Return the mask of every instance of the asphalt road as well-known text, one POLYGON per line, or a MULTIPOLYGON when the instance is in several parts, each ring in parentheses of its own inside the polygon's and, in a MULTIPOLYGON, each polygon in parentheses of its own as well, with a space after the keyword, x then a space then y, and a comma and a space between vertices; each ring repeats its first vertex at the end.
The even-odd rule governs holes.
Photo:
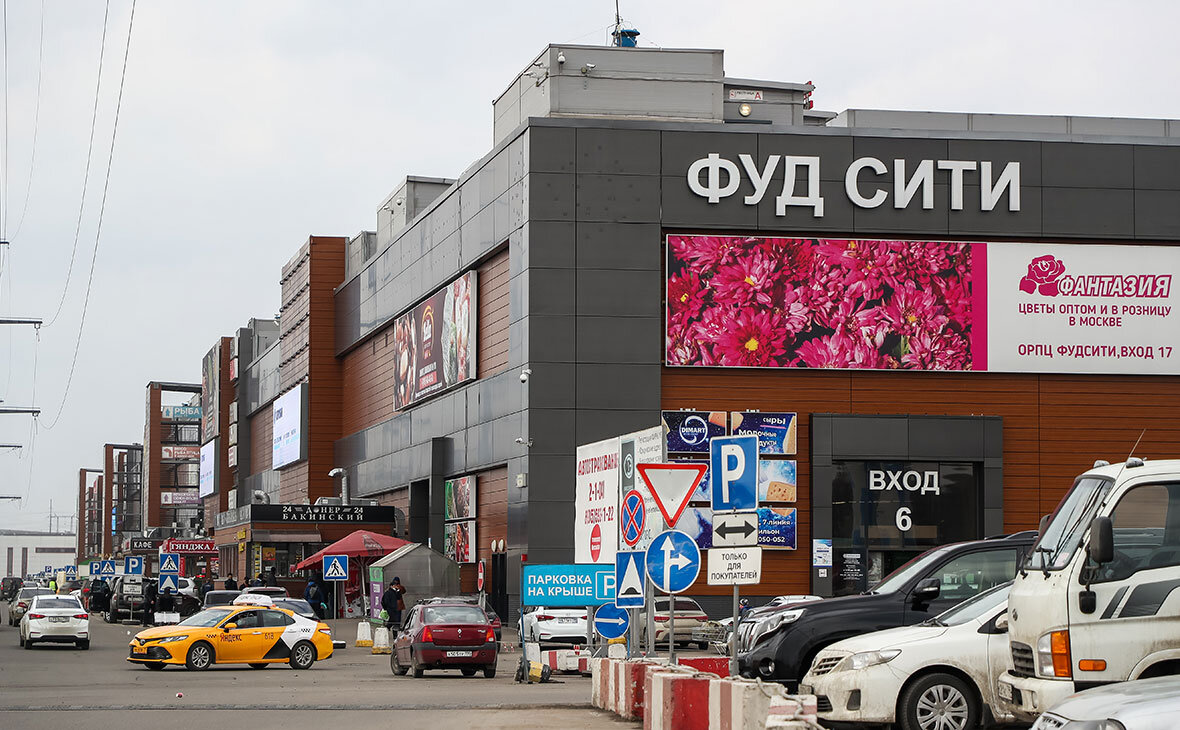
POLYGON ((0 710, 5 728, 61 727, 63 723, 123 730, 166 727, 175 710, 199 710, 201 727, 262 726, 322 730, 328 723, 353 730, 369 727, 494 728, 637 728, 589 707, 590 680, 576 675, 559 675, 556 683, 524 685, 512 681, 519 653, 502 653, 496 678, 462 677, 458 671, 428 672, 424 678, 396 677, 390 671, 388 655, 372 655, 369 649, 352 647, 356 622, 341 622, 337 639, 345 639, 351 645, 303 673, 278 664, 258 671, 243 665, 216 666, 202 673, 174 667, 156 673, 127 662, 127 642, 140 628, 91 620, 91 648, 85 652, 66 645, 43 645, 27 651, 18 647, 18 630, 7 625, 6 605, 0 627, 0 710))

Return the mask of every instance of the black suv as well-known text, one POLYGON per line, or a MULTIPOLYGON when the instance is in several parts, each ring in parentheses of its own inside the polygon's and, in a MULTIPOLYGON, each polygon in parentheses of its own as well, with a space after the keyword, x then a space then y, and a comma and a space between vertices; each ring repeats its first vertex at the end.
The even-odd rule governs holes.
POLYGON ((0 601, 11 601, 23 585, 24 581, 20 577, 9 577, 0 578, 0 601))
POLYGON ((929 550, 903 565, 863 594, 786 605, 770 612, 759 612, 739 625, 738 667, 742 675, 787 683, 793 690, 808 669, 815 655, 826 646, 842 639, 875 631, 920 623, 985 590, 1013 579, 1017 568, 1036 540, 1037 532, 1029 531, 1011 535, 943 546, 929 550))

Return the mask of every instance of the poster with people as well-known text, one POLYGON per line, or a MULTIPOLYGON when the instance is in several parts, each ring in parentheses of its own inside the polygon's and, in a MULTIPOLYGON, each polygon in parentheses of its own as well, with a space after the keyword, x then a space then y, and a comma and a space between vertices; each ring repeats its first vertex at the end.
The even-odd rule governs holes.
POLYGON ((477 273, 472 271, 456 279, 395 320, 393 327, 394 365, 394 407, 400 410, 421 399, 476 377, 476 295, 477 273))

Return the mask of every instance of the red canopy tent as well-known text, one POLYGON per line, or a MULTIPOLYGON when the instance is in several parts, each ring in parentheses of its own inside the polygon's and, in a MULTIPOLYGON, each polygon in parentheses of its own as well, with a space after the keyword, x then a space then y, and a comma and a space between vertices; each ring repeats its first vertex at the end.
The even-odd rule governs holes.
MULTIPOLYGON (((410 543, 405 540, 364 530, 358 530, 322 549, 296 565, 296 569, 320 568, 324 555, 347 555, 354 564, 359 581, 358 592, 362 597, 368 596, 368 582, 367 569, 370 564, 390 553, 410 543)), ((348 589, 346 584, 345 589, 345 601, 348 589)), ((340 610, 339 606, 333 610, 340 610)))
POLYGON ((364 530, 358 530, 322 549, 296 565, 299 570, 321 566, 324 555, 346 555, 352 558, 357 558, 362 564, 373 561, 364 558, 380 558, 410 543, 405 540, 364 530))

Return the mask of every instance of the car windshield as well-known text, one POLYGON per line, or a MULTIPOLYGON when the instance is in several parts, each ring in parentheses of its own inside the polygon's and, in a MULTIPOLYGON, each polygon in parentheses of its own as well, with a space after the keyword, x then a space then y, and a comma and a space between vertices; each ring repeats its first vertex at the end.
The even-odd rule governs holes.
POLYGON ((1061 501, 1050 517, 1044 532, 1026 560, 1025 567, 1034 570, 1058 570, 1065 567, 1080 544, 1082 538, 1103 499, 1109 492, 1113 482, 1107 478, 1088 477, 1080 479, 1061 501))
POLYGON ((475 624, 484 624, 489 622, 481 610, 475 607, 463 606, 431 606, 424 609, 423 622, 427 624, 448 624, 452 623, 475 624))
POLYGON ((39 609, 82 609, 81 605, 77 599, 70 597, 60 596, 40 596, 35 599, 35 606, 39 609))
POLYGON ((228 609, 205 609, 181 621, 178 625, 208 628, 216 625, 229 615, 232 611, 228 609))
POLYGON ((926 572, 933 562, 937 560, 945 553, 945 549, 935 549, 922 554, 902 565, 869 589, 866 593, 877 594, 892 593, 900 589, 914 577, 926 572))
POLYGON ((22 588, 19 597, 22 598, 31 598, 40 595, 52 595, 54 592, 46 588, 22 588))
POLYGON ((946 626, 955 626, 983 618, 1007 601, 1012 582, 1010 581, 979 594, 955 606, 936 617, 931 621, 946 626))

